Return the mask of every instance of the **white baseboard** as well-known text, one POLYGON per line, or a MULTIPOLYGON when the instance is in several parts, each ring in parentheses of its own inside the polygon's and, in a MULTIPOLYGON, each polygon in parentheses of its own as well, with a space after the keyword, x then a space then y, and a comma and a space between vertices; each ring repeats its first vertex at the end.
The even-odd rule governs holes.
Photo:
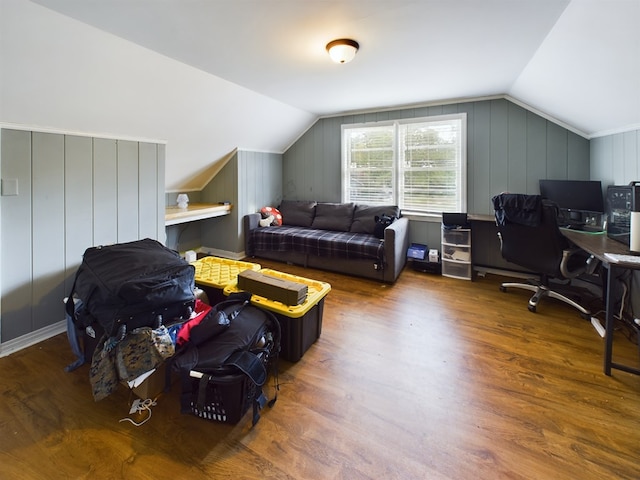
MULTIPOLYGON (((6 356, 33 345, 66 331, 66 319, 54 324, 24 335, 12 340, 0 344, 0 358, 6 356)), ((241 260, 245 258, 245 252, 233 252, 207 247, 199 247, 195 252, 203 253, 233 260, 241 260)))
POLYGON ((196 252, 203 253, 233 260, 241 260, 246 257, 245 252, 232 252, 213 248, 207 247, 201 247, 196 250, 196 252))
POLYGON ((24 335, 17 338, 0 344, 0 358, 6 356, 33 345, 66 331, 66 320, 61 321, 38 330, 24 335))

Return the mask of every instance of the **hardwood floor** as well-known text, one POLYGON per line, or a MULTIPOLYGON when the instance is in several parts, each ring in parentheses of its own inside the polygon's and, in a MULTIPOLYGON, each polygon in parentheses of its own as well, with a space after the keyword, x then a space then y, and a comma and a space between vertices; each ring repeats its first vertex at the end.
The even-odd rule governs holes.
MULTIPOLYGON (((516 290, 503 293, 498 290, 500 278, 491 274, 472 283, 406 270, 394 286, 261 260, 262 266, 328 282, 333 286, 325 301, 322 335, 297 363, 281 362, 280 390, 275 408, 263 410, 260 422, 252 429, 250 415, 231 427, 179 413, 179 386, 157 400, 150 421, 139 427, 118 420, 127 416, 132 396, 125 388, 97 404, 91 397, 87 365, 69 374, 62 369, 74 359, 63 334, 0 360, 0 479, 11 479, 439 479, 640 479, 640 377, 615 370, 611 378, 602 373, 603 340, 573 308, 546 298, 533 315, 525 306, 530 293, 516 290)), ((638 363, 637 346, 620 334, 615 343, 616 359, 638 363)))

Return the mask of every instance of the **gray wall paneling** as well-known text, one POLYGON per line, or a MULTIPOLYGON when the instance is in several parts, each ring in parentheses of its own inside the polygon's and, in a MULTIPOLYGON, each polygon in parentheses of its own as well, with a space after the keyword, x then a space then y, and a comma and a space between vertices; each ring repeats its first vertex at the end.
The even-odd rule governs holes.
MULTIPOLYGON (((491 193, 491 178, 492 174, 491 163, 491 106, 490 102, 483 102, 478 104, 473 104, 474 116, 474 122, 468 128, 469 135, 472 139, 471 146, 467 152, 467 160, 471 170, 468 174, 468 183, 472 185, 472 189, 473 195, 468 195, 468 213, 474 213, 483 206, 489 204, 491 193)), ((503 186, 498 190, 505 190, 503 186)))
MULTIPOLYGON (((510 167, 509 149, 510 145, 509 140, 509 103, 495 100, 490 102, 490 117, 489 121, 490 125, 489 146, 490 155, 489 162, 489 191, 493 194, 508 190, 509 188, 509 173, 510 167)), ((488 203, 491 199, 484 195, 485 191, 479 190, 484 198, 476 198, 475 208, 481 208, 482 203, 488 203)))
POLYGON ((117 238, 119 243, 132 241, 138 238, 139 214, 139 175, 138 152, 138 143, 130 141, 117 141, 117 238))
POLYGON ((626 176, 635 180, 640 180, 640 167, 639 163, 640 155, 640 130, 625 132, 623 135, 623 149, 622 149, 624 161, 623 162, 623 166, 626 176))
POLYGON ((32 308, 31 329, 36 330, 52 323, 51 312, 61 312, 57 319, 63 318, 61 304, 65 295, 64 288, 65 271, 64 174, 65 149, 64 136, 55 134, 34 132, 32 136, 32 188, 34 194, 32 200, 32 226, 31 253, 33 261, 32 274, 32 308))
POLYGON ((156 235, 152 237, 163 243, 166 242, 165 213, 166 204, 165 201, 165 187, 166 145, 162 144, 157 144, 156 149, 157 160, 156 177, 156 191, 157 213, 156 235))
POLYGON ((623 185, 633 181, 640 181, 640 129, 591 139, 591 162, 592 178, 601 180, 604 186, 613 184, 618 185, 623 185))
MULTIPOLYGON (((293 145, 283 155, 283 196, 287 199, 298 200, 341 201, 341 172, 340 159, 341 125, 399 118, 411 118, 467 112, 467 212, 478 214, 493 214, 490 199, 494 195, 503 191, 526 193, 539 193, 538 180, 546 178, 558 178, 585 179, 590 177, 589 141, 540 116, 505 99, 495 99, 472 102, 376 112, 320 119, 293 145)), ((440 248, 440 223, 411 221, 410 236, 412 242, 426 243, 433 248, 440 248)))
POLYGON ((237 234, 234 240, 237 252, 244 252, 244 233, 242 229, 242 219, 245 214, 259 211, 263 206, 278 206, 281 200, 283 184, 282 155, 273 153, 238 151, 239 185, 239 195, 240 199, 237 210, 238 218, 237 223, 238 227, 237 234))
POLYGON ((583 180, 589 180, 591 175, 590 168, 590 157, 589 141, 587 141, 582 137, 572 132, 567 131, 567 160, 568 166, 567 179, 583 180), (585 168, 585 162, 589 167, 589 168, 585 168))
POLYGON ((547 125, 546 161, 547 167, 547 178, 552 179, 564 179, 568 178, 568 169, 567 154, 568 150, 567 143, 567 131, 563 128, 546 121, 547 125))
POLYGON ((88 245, 93 244, 93 190, 86 185, 92 185, 93 177, 93 139, 89 137, 70 136, 65 136, 65 228, 66 236, 65 243, 66 277, 65 292, 69 292, 72 286, 73 277, 82 260, 82 254, 88 245))
POLYGON ((189 222, 166 227, 166 245, 170 248, 179 252, 184 252, 188 250, 196 250, 202 246, 201 229, 200 224, 205 220, 201 221, 189 222))
POLYGON ((277 206, 281 200, 283 187, 282 180, 282 155, 273 153, 244 151, 240 150, 234 156, 202 191, 203 202, 214 203, 221 201, 230 201, 233 205, 233 209, 229 215, 202 221, 201 231, 202 235, 202 245, 208 248, 234 253, 244 252, 244 233, 242 229, 242 219, 245 214, 255 212, 267 205, 277 206))
MULTIPOLYGON (((640 129, 591 139, 591 163, 592 179, 601 180, 604 189, 608 185, 625 185, 633 181, 640 181, 640 129)), ((640 272, 634 272, 630 298, 635 317, 640 311, 640 272)))
POLYGON ((31 281, 32 277, 31 232, 32 217, 31 198, 31 133, 25 131, 3 130, 1 148, 1 169, 2 179, 18 179, 18 196, 0 196, 1 218, 2 224, 0 246, 1 261, 2 291, 0 318, 0 342, 29 333, 32 329, 31 321, 32 301, 31 281))
POLYGON ((547 178, 546 159, 547 129, 546 127, 547 121, 531 112, 527 112, 526 137, 527 135, 525 160, 527 172, 527 192, 523 193, 539 193, 539 188, 538 181, 542 178, 547 178))
POLYGON ((141 235, 164 239, 164 147, 132 141, 123 141, 50 133, 1 129, 0 172, 3 179, 18 179, 18 195, 4 195, 0 197, 0 244, 1 248, 0 315, 0 342, 4 343, 55 324, 64 319, 64 306, 62 300, 70 290, 72 281, 85 249, 91 246, 137 239, 141 235), (141 181, 141 170, 145 175, 141 181))
POLYGON ((590 141, 590 174, 592 179, 600 179, 604 186, 613 183, 612 178, 608 174, 608 166, 611 162, 611 159, 606 155, 610 152, 606 147, 610 140, 610 137, 602 137, 598 138, 595 138, 590 141))
POLYGON ((238 167, 239 163, 237 152, 222 169, 202 191, 202 198, 204 203, 216 203, 222 201, 228 201, 234 205, 229 215, 200 221, 201 237, 202 245, 207 247, 229 252, 238 252, 237 238, 240 231, 238 224, 239 211, 242 207, 243 200, 240 191, 238 167))
MULTIPOLYGON (((527 133, 527 112, 522 108, 511 103, 508 103, 508 121, 507 125, 508 145, 507 158, 508 176, 507 183, 512 191, 521 192, 535 191, 527 185, 527 166, 526 155, 527 133)), ((502 191, 495 188, 493 191, 497 193, 502 191)))
POLYGON ((117 184, 117 141, 110 139, 94 139, 94 152, 93 163, 94 175, 92 180, 94 201, 93 206, 93 227, 94 233, 93 244, 102 245, 117 243, 118 235, 117 211, 118 207, 117 184))
POLYGON ((160 219, 159 212, 161 209, 164 217, 164 204, 158 202, 159 197, 158 192, 158 153, 156 144, 144 143, 139 143, 138 150, 139 161, 138 164, 138 197, 137 201, 138 205, 138 238, 158 238, 158 221, 164 222, 164 218, 160 219))

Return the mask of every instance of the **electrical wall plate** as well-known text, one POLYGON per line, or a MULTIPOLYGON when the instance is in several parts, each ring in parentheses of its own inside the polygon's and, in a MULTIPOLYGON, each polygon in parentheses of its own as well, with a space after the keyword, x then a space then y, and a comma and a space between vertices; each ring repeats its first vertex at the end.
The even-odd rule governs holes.
POLYGON ((8 179, 3 178, 1 181, 1 196, 18 196, 18 179, 14 178, 6 178, 8 179))

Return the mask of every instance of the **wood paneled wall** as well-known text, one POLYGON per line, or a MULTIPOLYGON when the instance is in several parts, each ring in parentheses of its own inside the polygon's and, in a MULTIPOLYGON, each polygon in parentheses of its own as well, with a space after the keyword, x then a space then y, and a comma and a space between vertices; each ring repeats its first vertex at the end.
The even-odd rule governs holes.
POLYGON ((3 182, 18 181, 18 195, 9 195, 4 189, 0 201, 0 268, 0 342, 5 343, 64 320, 63 298, 69 293, 75 272, 81 262, 84 251, 90 246, 129 241, 147 237, 164 241, 164 198, 165 146, 160 144, 11 129, 1 129, 0 172, 3 182))
POLYGON ((625 185, 632 181, 640 181, 640 129, 591 139, 591 175, 593 179, 601 180, 603 185, 625 185))
MULTIPOLYGON (((633 181, 640 181, 640 129, 624 132, 591 139, 591 174, 593 179, 600 180, 605 188, 609 185, 626 185, 633 181)), ((640 312, 640 272, 634 272, 630 298, 633 312, 640 312)))
MULTIPOLYGON (((476 214, 493 214, 490 199, 494 195, 503 191, 534 194, 539 192, 538 179, 590 179, 589 140, 582 137, 504 98, 479 101, 350 115, 321 119, 287 150, 283 158, 283 196, 287 199, 300 200, 311 199, 320 201, 339 202, 341 198, 341 125, 404 118, 415 118, 465 112, 467 116, 467 184, 468 212, 476 214)), ((431 222, 412 220, 410 232, 412 242, 426 243, 433 248, 440 248, 440 224, 431 222)))
POLYGON ((202 201, 209 203, 216 203, 220 201, 229 201, 234 205, 231 213, 227 216, 206 220, 201 222, 202 245, 207 249, 233 257, 244 252, 244 235, 242 223, 245 214, 256 212, 265 205, 278 205, 282 197, 282 181, 283 175, 281 154, 239 150, 205 188, 202 192, 202 201))

